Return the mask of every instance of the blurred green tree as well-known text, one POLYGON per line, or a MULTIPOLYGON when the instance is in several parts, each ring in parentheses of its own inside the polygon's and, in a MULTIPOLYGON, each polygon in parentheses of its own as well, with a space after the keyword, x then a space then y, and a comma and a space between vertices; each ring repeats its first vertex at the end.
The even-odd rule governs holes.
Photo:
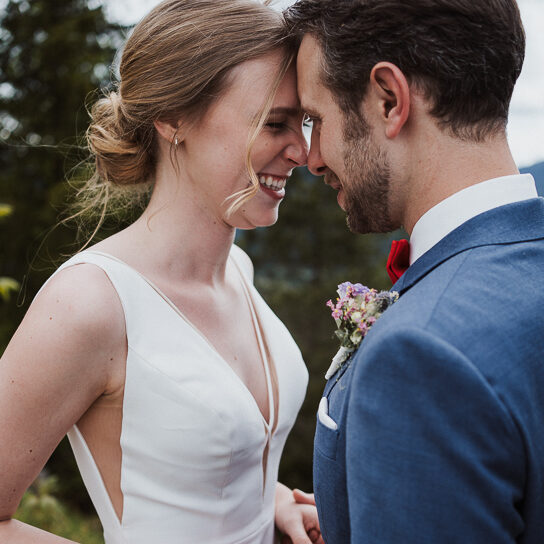
MULTIPOLYGON (((20 285, 17 281, 12 278, 2 276, 0 279, 0 299, 2 299, 6 302, 10 300, 11 295, 12 291, 15 291, 19 289, 20 285)), ((12 213, 12 206, 5 204, 0 204, 0 219, 4 218, 12 213)))
POLYGON ((25 493, 14 517, 23 522, 40 528, 47 531, 82 544, 104 544, 100 522, 96 517, 85 517, 60 502, 56 497, 59 485, 59 479, 55 476, 47 476, 42 473, 25 493))
MULTIPOLYGON (((0 231, 0 274, 23 282, 23 293, 18 305, 0 305, 0 353, 6 345, 36 292, 75 240, 75 232, 61 225, 45 236, 57 222, 70 192, 66 177, 83 158, 78 145, 89 121, 85 105, 96 88, 109 87, 111 80, 109 68, 127 29, 107 21, 102 7, 96 2, 81 0, 9 0, 0 14, 0 199, 15 210, 0 231)), ((89 502, 65 438, 47 466, 51 473, 63 472, 59 482, 59 497, 83 508, 89 508, 89 502)))
MULTIPOLYGON (((13 205, 15 212, 0 234, 0 253, 1 273, 21 281, 26 276, 24 291, 26 300, 31 299, 70 242, 74 241, 74 234, 62 226, 54 230, 34 267, 28 268, 38 253, 38 245, 45 241, 47 231, 57 223, 59 211, 66 201, 68 190, 65 180, 68 173, 82 158, 77 145, 87 126, 88 117, 85 108, 85 102, 94 90, 110 85, 110 64, 123 39, 124 28, 107 22, 102 7, 90 7, 86 0, 9 0, 0 18, 0 201, 13 205)), ((19 309, 1 309, 0 347, 4 347, 27 307, 24 303, 19 309)))

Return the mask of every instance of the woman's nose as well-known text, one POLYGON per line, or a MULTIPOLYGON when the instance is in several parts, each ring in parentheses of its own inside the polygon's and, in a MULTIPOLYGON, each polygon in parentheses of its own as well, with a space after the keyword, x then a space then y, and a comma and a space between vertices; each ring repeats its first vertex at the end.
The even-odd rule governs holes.
POLYGON ((308 145, 303 133, 302 130, 296 132, 293 139, 286 148, 286 156, 289 161, 297 166, 302 166, 306 164, 308 155, 308 145))

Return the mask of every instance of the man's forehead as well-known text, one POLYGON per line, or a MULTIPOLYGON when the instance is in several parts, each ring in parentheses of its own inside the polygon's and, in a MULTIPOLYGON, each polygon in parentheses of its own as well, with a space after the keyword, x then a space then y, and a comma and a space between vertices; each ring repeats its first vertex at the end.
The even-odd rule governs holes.
POLYGON ((310 108, 322 85, 321 81, 322 59, 320 46, 317 40, 311 34, 306 34, 303 39, 300 46, 297 58, 297 69, 298 91, 303 109, 310 108))
POLYGON ((303 38, 300 45, 297 58, 297 71, 307 77, 313 79, 319 79, 321 68, 322 57, 320 43, 310 34, 306 34, 303 38))

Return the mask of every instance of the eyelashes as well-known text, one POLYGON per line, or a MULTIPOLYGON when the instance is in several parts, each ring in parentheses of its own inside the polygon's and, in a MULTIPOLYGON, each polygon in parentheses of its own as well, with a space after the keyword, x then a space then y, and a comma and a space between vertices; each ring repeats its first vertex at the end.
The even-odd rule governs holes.
POLYGON ((285 122, 269 121, 266 123, 266 127, 270 128, 277 131, 283 130, 287 128, 287 124, 285 122))
MULTIPOLYGON (((273 131, 278 132, 287 130, 294 127, 291 121, 285 120, 270 119, 265 123, 265 127, 273 131)), ((305 113, 302 120, 302 127, 311 129, 315 123, 319 123, 319 119, 311 116, 305 113)))

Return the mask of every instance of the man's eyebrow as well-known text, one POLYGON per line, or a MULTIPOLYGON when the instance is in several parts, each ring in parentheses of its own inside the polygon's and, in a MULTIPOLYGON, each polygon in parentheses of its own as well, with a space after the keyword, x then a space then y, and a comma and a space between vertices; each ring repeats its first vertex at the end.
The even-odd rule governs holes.
POLYGON ((302 108, 305 114, 306 114, 311 117, 318 118, 320 117, 319 113, 315 110, 314 110, 310 107, 305 107, 303 106, 302 108))

